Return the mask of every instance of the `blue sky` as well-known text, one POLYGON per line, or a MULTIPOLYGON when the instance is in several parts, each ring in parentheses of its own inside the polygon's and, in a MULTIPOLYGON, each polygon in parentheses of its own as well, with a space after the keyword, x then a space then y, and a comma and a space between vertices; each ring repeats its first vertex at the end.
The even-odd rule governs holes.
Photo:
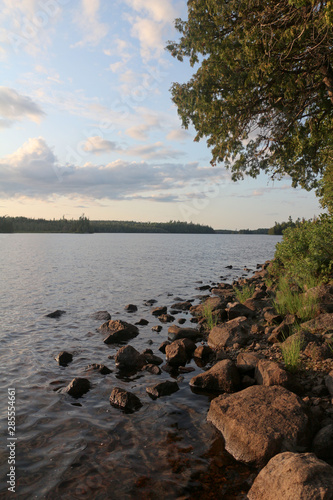
POLYGON ((196 144, 193 130, 183 130, 169 91, 173 81, 188 81, 193 71, 186 60, 182 63, 173 59, 164 49, 167 41, 178 39, 173 23, 176 17, 186 18, 186 0, 18 0, 0 0, 0 63, 2 67, 0 93, 0 215, 52 218, 76 218, 84 213, 91 219, 107 219, 151 221, 185 220, 230 229, 268 227, 291 216, 310 218, 321 212, 315 194, 293 189, 289 178, 273 183, 267 175, 234 183, 224 165, 210 166, 210 153, 204 141, 196 144))

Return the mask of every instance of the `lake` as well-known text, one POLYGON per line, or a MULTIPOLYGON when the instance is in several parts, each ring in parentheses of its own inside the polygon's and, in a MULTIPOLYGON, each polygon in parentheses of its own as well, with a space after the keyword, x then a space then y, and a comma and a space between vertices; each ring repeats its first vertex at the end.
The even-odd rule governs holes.
MULTIPOLYGON (((148 325, 140 327, 140 334, 129 343, 140 351, 150 347, 156 355, 165 356, 157 350, 166 337, 170 323, 162 325, 144 302, 154 298, 157 306, 169 306, 176 301, 192 299, 195 305, 206 292, 196 290, 201 286, 223 280, 230 283, 243 275, 252 276, 244 268, 255 270, 257 265, 273 257, 276 244, 282 237, 263 235, 81 234, 0 234, 1 309, 1 438, 0 461, 1 478, 0 493, 2 498, 12 498, 13 494, 7 491, 10 453, 7 423, 7 389, 15 387, 15 468, 16 498, 28 499, 136 499, 217 498, 241 498, 252 469, 236 463, 223 449, 223 442, 217 431, 205 420, 211 396, 192 393, 188 380, 204 369, 191 360, 194 372, 178 376, 179 392, 153 401, 146 392, 146 387, 171 377, 164 371, 158 376, 142 371, 126 376, 117 370, 113 358, 120 346, 103 344, 104 335, 97 331, 102 322, 91 318, 96 311, 107 310, 113 318, 133 323, 143 318, 149 321, 148 325), (112 389, 117 386, 135 393, 144 405, 134 414, 126 414, 110 405, 109 398, 112 389), (92 385, 91 390, 78 400, 60 391, 75 377, 88 377, 92 385), (66 367, 60 367, 54 358, 62 349, 71 352, 74 360, 66 367), (87 365, 101 362, 113 371, 108 376, 86 371, 87 365), (58 309, 67 312, 55 320, 45 316, 58 309), (128 314, 123 308, 130 303, 137 305, 138 311, 128 314), (157 324, 164 326, 160 334, 151 330, 157 324)), ((175 316, 186 318, 185 326, 194 327, 190 320, 191 316, 185 312, 175 316)))

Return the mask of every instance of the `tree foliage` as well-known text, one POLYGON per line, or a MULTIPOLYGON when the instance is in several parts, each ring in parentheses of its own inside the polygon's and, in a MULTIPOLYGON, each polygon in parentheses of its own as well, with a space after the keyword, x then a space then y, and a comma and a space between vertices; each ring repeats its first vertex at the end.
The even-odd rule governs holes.
POLYGON ((280 178, 286 174, 291 176, 293 187, 299 185, 307 189, 315 187, 333 153, 333 76, 332 61, 333 39, 333 1, 328 0, 188 0, 188 21, 177 19, 175 25, 180 34, 179 42, 168 42, 167 50, 181 61, 188 56, 191 66, 199 66, 192 78, 187 83, 173 83, 171 93, 184 127, 194 124, 197 141, 205 137, 212 153, 211 163, 223 162, 231 169, 234 181, 243 178, 245 174, 255 177, 262 171, 271 174, 272 178, 280 178))

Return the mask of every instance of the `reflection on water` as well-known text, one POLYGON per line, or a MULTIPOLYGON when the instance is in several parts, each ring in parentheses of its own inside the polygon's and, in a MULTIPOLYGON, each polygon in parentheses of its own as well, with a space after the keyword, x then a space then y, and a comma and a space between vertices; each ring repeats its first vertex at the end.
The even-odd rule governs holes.
MULTIPOLYGON (((112 316, 133 323, 144 317, 150 323, 140 327, 140 334, 130 342, 139 351, 149 347, 159 356, 158 346, 167 338, 167 323, 159 334, 150 329, 159 323, 145 303, 149 299, 157 299, 157 305, 171 305, 177 298, 198 300, 198 280, 206 284, 223 276, 230 282, 242 274, 244 266, 252 268, 273 256, 276 237, 230 235, 0 235, 0 270, 2 278, 1 317, 1 360, 0 373, 5 395, 1 400, 1 443, 7 441, 7 387, 16 387, 16 403, 17 445, 16 450, 17 498, 113 499, 236 498, 243 499, 253 472, 250 468, 238 464, 224 451, 222 439, 206 419, 210 401, 209 396, 192 393, 189 384, 190 378, 203 370, 191 361, 194 371, 177 378, 180 390, 171 396, 153 400, 146 393, 146 386, 171 378, 169 374, 153 375, 146 371, 124 375, 116 369, 113 358, 119 347, 103 344, 103 335, 95 329, 101 324, 90 316, 98 310, 108 310, 112 316), (122 387, 136 394, 144 405, 139 411, 130 415, 110 406, 109 397, 114 386, 122 387), (88 377, 92 389, 77 401, 61 391, 75 377, 88 377), (66 367, 59 366, 54 358, 62 349, 73 353, 73 361, 66 367), (108 375, 86 371, 88 364, 102 363, 114 371, 108 375), (65 310, 66 314, 57 319, 45 318, 46 314, 57 309, 65 310), (137 303, 138 311, 131 314, 124 312, 124 306, 129 303, 137 303), (230 263, 234 269, 224 269, 230 263)), ((0 496, 11 498, 6 484, 8 468, 6 447, 2 446, 0 452, 0 496)), ((190 315, 185 312, 178 315, 186 320, 185 326, 191 326, 190 315)))

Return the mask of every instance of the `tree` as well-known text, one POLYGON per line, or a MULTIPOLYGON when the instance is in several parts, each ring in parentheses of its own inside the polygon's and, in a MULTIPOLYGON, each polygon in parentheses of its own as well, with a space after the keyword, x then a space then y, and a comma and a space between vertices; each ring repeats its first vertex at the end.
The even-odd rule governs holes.
POLYGON ((186 83, 174 83, 170 91, 185 129, 192 123, 196 131, 196 142, 205 137, 212 153, 212 166, 221 161, 231 169, 233 180, 242 179, 246 174, 255 177, 262 171, 270 174, 272 178, 280 178, 286 174, 290 176, 294 187, 298 185, 310 190, 317 185, 333 152, 333 76, 332 61, 333 39, 333 1, 328 0, 188 0, 188 21, 177 19, 175 25, 181 36, 179 42, 168 42, 167 50, 182 62, 184 57, 189 57, 191 66, 200 65, 192 78, 186 83))
POLYGON ((324 174, 317 191, 317 195, 319 196, 321 206, 327 210, 329 214, 333 216, 333 162, 329 164, 325 170, 324 174))

